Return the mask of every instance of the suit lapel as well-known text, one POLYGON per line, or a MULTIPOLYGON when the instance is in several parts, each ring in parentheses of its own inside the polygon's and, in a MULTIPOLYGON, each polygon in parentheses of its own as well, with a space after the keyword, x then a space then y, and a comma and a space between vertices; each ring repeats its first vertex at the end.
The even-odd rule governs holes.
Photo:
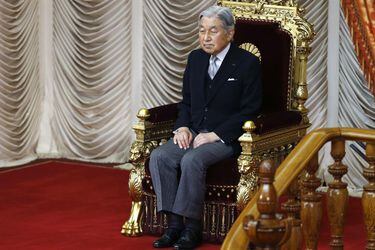
POLYGON ((209 94, 208 92, 206 103, 207 104, 214 98, 218 91, 222 86, 228 78, 230 75, 236 68, 238 64, 238 58, 236 55, 236 50, 235 45, 231 44, 230 48, 213 80, 215 82, 213 87, 209 94))

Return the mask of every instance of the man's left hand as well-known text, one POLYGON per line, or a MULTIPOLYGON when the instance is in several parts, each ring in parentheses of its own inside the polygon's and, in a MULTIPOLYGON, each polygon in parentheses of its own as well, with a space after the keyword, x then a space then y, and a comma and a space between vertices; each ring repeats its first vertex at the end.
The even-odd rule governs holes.
POLYGON ((193 147, 196 148, 204 144, 208 143, 212 143, 220 140, 220 138, 214 132, 211 132, 207 133, 201 133, 196 136, 193 142, 193 147))

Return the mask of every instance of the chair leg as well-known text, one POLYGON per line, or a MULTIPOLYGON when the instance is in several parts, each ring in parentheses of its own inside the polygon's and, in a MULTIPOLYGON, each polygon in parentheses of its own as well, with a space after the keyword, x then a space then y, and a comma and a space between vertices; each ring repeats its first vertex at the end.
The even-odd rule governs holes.
POLYGON ((129 194, 132 199, 132 203, 131 212, 128 220, 123 224, 122 228, 121 233, 126 236, 138 236, 142 235, 142 229, 141 225, 142 219, 142 215, 143 203, 141 199, 142 197, 142 174, 135 168, 133 168, 130 173, 129 180, 129 194))
POLYGON ((129 219, 123 224, 122 228, 121 233, 126 236, 138 236, 142 235, 141 221, 142 217, 142 201, 136 202, 133 201, 132 204, 131 213, 129 219))

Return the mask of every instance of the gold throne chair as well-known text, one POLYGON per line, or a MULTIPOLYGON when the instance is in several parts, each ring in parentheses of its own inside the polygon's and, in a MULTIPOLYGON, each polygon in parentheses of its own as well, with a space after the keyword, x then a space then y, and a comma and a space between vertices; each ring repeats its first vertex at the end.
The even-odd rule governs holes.
MULTIPOLYGON (((203 236, 205 240, 210 241, 221 242, 238 215, 256 191, 258 186, 258 165, 264 159, 272 159, 279 164, 305 134, 309 125, 307 110, 304 105, 308 96, 306 81, 306 65, 310 49, 309 45, 314 35, 312 26, 302 16, 304 11, 292 0, 249 0, 245 1, 218 1, 219 5, 231 8, 236 20, 235 44, 248 50, 259 57, 262 65, 263 99, 262 112, 255 120, 246 122, 243 127, 245 133, 239 138, 242 148, 240 157, 225 160, 208 169, 206 181, 207 185, 203 219, 203 236)), ((166 218, 156 212, 156 197, 154 193, 148 167, 148 162, 151 151, 159 145, 171 138, 173 125, 177 115, 177 104, 170 104, 148 109, 141 109, 137 116, 139 120, 133 127, 136 134, 136 140, 131 146, 129 162, 133 165, 129 179, 129 190, 132 201, 131 215, 122 228, 122 234, 129 236, 135 236, 143 233, 150 234, 161 234, 166 226, 166 218)))

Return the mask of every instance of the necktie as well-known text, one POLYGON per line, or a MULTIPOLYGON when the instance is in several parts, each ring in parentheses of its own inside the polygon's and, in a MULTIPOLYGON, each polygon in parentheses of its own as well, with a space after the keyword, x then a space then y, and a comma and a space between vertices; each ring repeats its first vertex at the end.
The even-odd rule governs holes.
POLYGON ((213 79, 216 74, 218 70, 218 68, 217 63, 219 59, 215 56, 212 55, 210 59, 208 71, 208 73, 211 79, 213 79))

